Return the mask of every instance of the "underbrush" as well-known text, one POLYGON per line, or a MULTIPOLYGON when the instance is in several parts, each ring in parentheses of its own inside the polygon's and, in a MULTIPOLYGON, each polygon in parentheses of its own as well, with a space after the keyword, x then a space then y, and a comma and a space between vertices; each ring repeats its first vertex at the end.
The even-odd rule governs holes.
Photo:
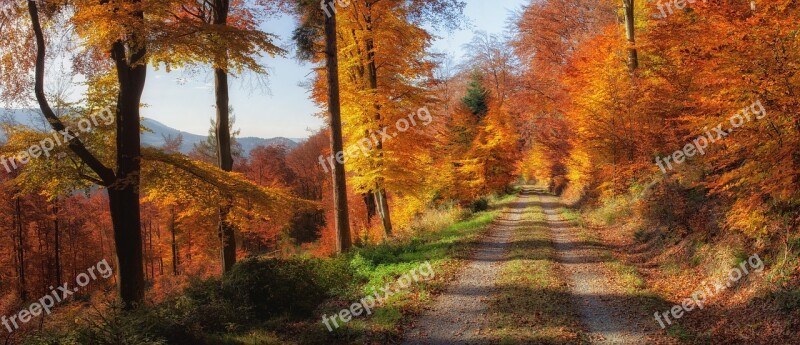
POLYGON ((24 344, 132 344, 215 344, 208 335, 243 331, 257 325, 263 320, 275 317, 287 317, 291 319, 302 319, 311 315, 320 303, 329 298, 348 292, 353 286, 355 273, 349 265, 345 257, 326 259, 306 257, 298 257, 289 259, 259 258, 248 258, 237 264, 232 271, 223 277, 191 281, 187 289, 179 296, 155 305, 145 306, 126 312, 116 305, 107 303, 66 329, 48 331, 28 338, 24 344))
POLYGON ((589 226, 620 247, 613 265, 620 275, 630 277, 630 287, 645 285, 656 287, 652 290, 666 300, 679 301, 703 286, 705 282, 725 279, 731 271, 750 256, 759 255, 766 268, 763 274, 750 274, 709 302, 710 306, 707 310, 693 313, 668 329, 666 333, 682 342, 699 342, 703 339, 752 342, 769 329, 773 338, 799 331, 795 321, 800 315, 797 308, 800 304, 800 243, 796 235, 775 233, 769 236, 746 233, 742 230, 732 229, 725 218, 731 208, 719 197, 710 197, 699 187, 688 187, 677 182, 660 180, 648 185, 633 185, 625 194, 603 198, 584 208, 581 216, 589 226), (733 320, 743 324, 750 324, 747 332, 733 328, 713 328, 708 315, 714 315, 714 319, 733 320))
POLYGON ((428 233, 446 228, 448 226, 456 223, 466 218, 470 213, 453 203, 449 203, 439 207, 433 208, 415 218, 409 226, 407 234, 411 236, 428 233))
POLYGON ((36 332, 25 339, 25 345, 74 344, 121 345, 286 344, 364 343, 369 339, 398 338, 406 316, 418 313, 431 295, 442 289, 469 251, 470 244, 477 240, 500 213, 499 209, 514 198, 510 196, 487 198, 487 211, 473 213, 454 207, 442 207, 420 216, 405 235, 378 245, 357 248, 349 253, 330 258, 299 256, 284 259, 268 258, 248 258, 241 261, 225 277, 192 280, 183 292, 174 297, 130 311, 124 311, 117 305, 104 303, 87 314, 70 322, 36 332), (413 269, 428 261, 435 272, 435 279, 416 283, 400 291, 375 309, 371 316, 355 319, 330 333, 320 321, 323 314, 332 315, 413 269))

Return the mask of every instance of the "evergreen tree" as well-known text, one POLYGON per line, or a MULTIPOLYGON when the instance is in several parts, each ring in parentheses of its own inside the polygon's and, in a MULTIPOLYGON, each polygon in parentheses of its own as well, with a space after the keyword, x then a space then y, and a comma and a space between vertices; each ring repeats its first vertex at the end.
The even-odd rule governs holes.
MULTIPOLYGON (((212 118, 210 121, 210 126, 206 141, 194 144, 194 153, 198 155, 204 161, 211 163, 216 163, 218 159, 218 155, 216 133, 216 120, 212 118)), ((236 160, 240 160, 243 156, 243 150, 242 146, 236 139, 240 134, 240 129, 232 130, 235 124, 236 118, 233 114, 233 110, 231 107, 230 111, 231 115, 229 123, 229 129, 231 136, 231 153, 235 161, 236 160)))
POLYGON ((483 85, 483 77, 481 73, 477 71, 474 71, 471 76, 470 83, 469 81, 466 94, 462 99, 462 103, 469 109, 471 113, 479 119, 481 119, 488 113, 488 98, 489 92, 483 85))

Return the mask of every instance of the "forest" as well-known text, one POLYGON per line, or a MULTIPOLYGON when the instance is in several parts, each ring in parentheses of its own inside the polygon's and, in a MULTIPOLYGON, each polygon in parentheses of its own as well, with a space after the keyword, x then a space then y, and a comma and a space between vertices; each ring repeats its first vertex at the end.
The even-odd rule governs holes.
MULTIPOLYGON (((800 4, 795 0, 521 0, 502 17, 486 18, 503 26, 503 32, 484 32, 467 13, 471 6, 493 6, 475 0, 0 0, 0 344, 799 344, 800 323, 800 4), (244 149, 237 121, 248 115, 231 95, 238 82, 265 84, 272 78, 271 60, 281 57, 309 66, 302 86, 324 125, 291 145, 273 144, 244 149), (185 150, 184 136, 164 136, 159 145, 145 144, 144 95, 157 72, 210 80, 209 99, 173 99, 178 108, 201 102, 211 110, 191 116, 211 125, 205 139, 185 150), (457 56, 437 48, 441 38, 466 30, 471 37, 457 56), (291 35, 284 38, 266 29, 288 16, 291 35), (34 121, 18 121, 23 112, 34 121)), ((281 124, 261 121, 263 128, 280 128, 281 124)))

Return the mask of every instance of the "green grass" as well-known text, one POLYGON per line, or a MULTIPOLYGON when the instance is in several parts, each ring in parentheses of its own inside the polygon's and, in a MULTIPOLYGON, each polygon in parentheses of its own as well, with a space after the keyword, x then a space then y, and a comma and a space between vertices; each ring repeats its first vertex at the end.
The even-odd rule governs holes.
POLYGON ((214 344, 223 345, 236 345, 247 344, 270 345, 286 344, 286 342, 273 332, 262 330, 256 330, 245 333, 233 335, 223 335, 209 336, 209 342, 214 344))
POLYGON ((342 283, 353 288, 343 288, 341 294, 321 307, 319 311, 319 318, 293 323, 287 328, 287 322, 272 321, 267 323, 260 329, 237 335, 227 335, 223 344, 239 345, 252 344, 269 344, 278 340, 288 344, 347 344, 382 343, 400 337, 403 327, 429 303, 435 294, 443 289, 467 257, 473 244, 480 238, 508 204, 515 199, 515 194, 492 199, 489 210, 468 215, 465 219, 448 225, 436 231, 424 231, 413 237, 400 241, 359 248, 346 255, 357 281, 342 283), (376 289, 396 280, 402 275, 428 261, 432 266, 436 276, 433 280, 413 282, 410 287, 392 296, 368 316, 362 315, 347 323, 340 323, 341 327, 330 333, 321 321, 322 314, 331 315, 372 293, 376 289))
POLYGON ((493 298, 490 304, 490 338, 501 344, 545 344, 586 343, 586 339, 579 326, 579 316, 569 307, 571 304, 570 291, 557 262, 557 253, 550 238, 550 233, 543 210, 535 196, 524 212, 521 221, 521 227, 514 233, 509 251, 509 260, 503 264, 498 280, 499 291, 493 298))
POLYGON ((667 333, 668 335, 681 341, 688 341, 694 338, 691 333, 679 324, 674 324, 667 329, 667 333))

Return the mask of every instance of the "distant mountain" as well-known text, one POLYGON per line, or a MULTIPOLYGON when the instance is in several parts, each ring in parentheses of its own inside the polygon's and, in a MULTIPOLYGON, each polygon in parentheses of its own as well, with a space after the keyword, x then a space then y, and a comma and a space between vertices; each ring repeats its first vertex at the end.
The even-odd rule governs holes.
MULTIPOLYGON (((165 143, 165 138, 174 138, 179 135, 183 135, 183 143, 180 149, 181 153, 187 153, 191 151, 195 144, 205 141, 208 136, 189 133, 172 128, 152 119, 147 118, 143 118, 142 125, 149 130, 141 134, 142 146, 160 147, 165 143)), ((0 121, 11 121, 31 127, 44 130, 49 130, 48 126, 38 110, 30 109, 4 109, 0 111, 0 121)), ((266 146, 283 145, 291 149, 306 139, 292 139, 280 137, 271 138, 243 137, 236 140, 242 145, 244 155, 248 156, 251 151, 259 146, 266 146)), ((0 132, 0 140, 5 140, 5 133, 0 132)))
MULTIPOLYGON (((180 151, 184 153, 191 151, 195 144, 205 141, 208 136, 194 134, 178 130, 165 125, 155 120, 147 118, 143 118, 142 125, 151 131, 142 133, 142 144, 146 146, 152 146, 157 147, 165 144, 165 138, 174 138, 179 135, 183 135, 183 142, 180 151)), ((259 146, 272 146, 283 145, 290 149, 297 146, 298 142, 291 139, 281 137, 273 138, 242 137, 236 139, 242 146, 244 155, 248 156, 251 151, 259 146)))

